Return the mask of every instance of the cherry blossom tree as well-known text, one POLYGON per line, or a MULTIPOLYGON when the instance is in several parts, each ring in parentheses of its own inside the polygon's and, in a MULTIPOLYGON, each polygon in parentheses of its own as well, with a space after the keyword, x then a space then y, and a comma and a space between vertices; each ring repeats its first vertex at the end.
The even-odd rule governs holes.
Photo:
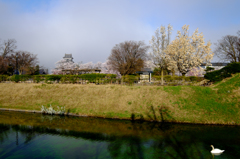
POLYGON ((167 56, 168 61, 169 59, 169 64, 168 69, 177 68, 179 72, 181 72, 182 76, 183 76, 193 68, 196 67, 201 67, 199 66, 203 63, 207 63, 205 64, 210 65, 212 64, 210 62, 214 55, 210 47, 212 43, 208 42, 205 46, 204 38, 202 33, 198 33, 198 29, 196 29, 192 36, 189 36, 189 25, 184 25, 182 28, 182 32, 178 31, 178 35, 175 40, 174 39, 170 45, 169 43, 169 45, 165 51, 167 56))
POLYGON ((103 67, 103 63, 101 62, 97 62, 94 66, 95 69, 101 69, 103 67))
POLYGON ((108 74, 116 74, 117 76, 117 78, 121 78, 121 76, 120 72, 113 69, 111 63, 110 65, 109 60, 105 61, 107 62, 102 63, 101 68, 101 73, 108 74))
POLYGON ((149 68, 154 69, 156 66, 153 62, 152 60, 148 60, 144 62, 146 63, 143 65, 147 68, 149 68))
POLYGON ((52 70, 52 73, 55 74, 63 74, 63 70, 75 70, 79 68, 79 66, 75 63, 71 61, 68 61, 64 59, 61 60, 55 63, 56 64, 56 68, 52 70))
POLYGON ((155 36, 152 36, 152 38, 150 41, 151 48, 151 52, 149 54, 151 59, 153 63, 156 67, 157 69, 161 70, 161 83, 163 86, 163 70, 167 68, 167 64, 168 62, 166 57, 166 53, 165 51, 170 42, 170 37, 172 29, 173 30, 171 25, 169 23, 167 30, 167 34, 169 35, 166 35, 166 30, 164 26, 162 26, 155 31, 155 36))
POLYGON ((116 74, 118 78, 121 78, 121 76, 119 72, 118 71, 114 71, 110 64, 109 65, 109 61, 103 62, 105 63, 99 62, 98 61, 95 65, 93 62, 83 63, 82 62, 78 63, 78 64, 71 61, 67 61, 63 59, 57 62, 56 63, 56 68, 52 70, 52 73, 55 74, 63 74, 63 70, 69 70, 71 73, 71 69, 73 71, 81 69, 100 69, 101 71, 101 73, 108 74, 116 74))
POLYGON ((187 72, 186 76, 192 76, 203 77, 205 72, 203 68, 201 67, 194 67, 188 72, 187 72))
POLYGON ((79 67, 81 69, 94 69, 95 67, 94 68, 94 63, 92 62, 87 62, 89 63, 80 64, 79 67))

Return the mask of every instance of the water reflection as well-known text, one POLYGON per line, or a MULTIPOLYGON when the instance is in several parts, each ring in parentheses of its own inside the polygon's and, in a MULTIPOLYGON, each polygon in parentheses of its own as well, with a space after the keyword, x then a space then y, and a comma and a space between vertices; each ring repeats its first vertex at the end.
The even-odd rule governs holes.
POLYGON ((188 159, 236 158, 240 156, 239 135, 240 131, 239 127, 227 126, 179 125, 181 124, 142 123, 127 121, 110 120, 91 118, 53 116, 15 112, 0 111, 0 158, 33 158, 121 158, 153 158, 176 159, 188 159), (210 153, 212 144, 225 149, 225 152, 219 156, 214 156, 210 153))

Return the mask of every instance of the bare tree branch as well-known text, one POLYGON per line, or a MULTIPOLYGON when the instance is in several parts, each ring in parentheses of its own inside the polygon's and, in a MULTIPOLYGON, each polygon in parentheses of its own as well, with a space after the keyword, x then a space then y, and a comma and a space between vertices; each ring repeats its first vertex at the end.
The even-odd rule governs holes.
POLYGON ((5 40, 3 44, 0 48, 1 51, 2 49, 1 54, 1 56, 4 58, 10 54, 14 53, 14 51, 17 47, 16 44, 16 40, 14 39, 8 39, 6 42, 5 40))
POLYGON ((167 30, 167 36, 166 34, 166 30, 164 26, 162 26, 155 31, 155 36, 152 36, 152 38, 150 41, 151 47, 151 51, 149 54, 151 59, 153 63, 156 67, 158 69, 161 71, 161 83, 163 86, 163 70, 166 69, 167 69, 167 65, 168 61, 167 62, 165 50, 169 44, 170 42, 170 38, 172 27, 169 23, 167 30))
POLYGON ((220 41, 219 39, 217 44, 214 44, 217 46, 215 52, 220 59, 225 61, 236 62, 240 62, 240 38, 236 36, 229 35, 225 35, 220 41))
POLYGON ((146 51, 147 53, 148 46, 145 45, 144 42, 140 41, 139 42, 131 41, 125 41, 125 42, 118 44, 113 48, 110 55, 108 59, 109 60, 108 62, 114 70, 120 72, 121 75, 132 74, 136 72, 136 71, 140 71, 144 66, 144 60, 146 60, 147 56, 146 51))
POLYGON ((37 55, 34 55, 29 52, 25 51, 17 51, 16 54, 15 54, 11 56, 12 62, 12 63, 15 67, 16 68, 18 69, 20 75, 25 71, 27 72, 30 67, 34 67, 38 62, 37 57, 37 55))

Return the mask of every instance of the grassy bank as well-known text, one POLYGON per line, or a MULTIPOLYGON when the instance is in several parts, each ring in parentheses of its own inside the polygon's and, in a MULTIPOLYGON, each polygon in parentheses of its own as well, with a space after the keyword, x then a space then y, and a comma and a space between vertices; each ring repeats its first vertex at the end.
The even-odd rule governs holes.
POLYGON ((164 87, 154 86, 130 86, 108 85, 88 85, 66 84, 28 84, 0 83, 0 107, 3 108, 22 109, 33 110, 40 110, 42 105, 47 106, 52 105, 53 107, 60 106, 64 106, 67 111, 81 115, 96 116, 100 117, 113 118, 137 119, 163 121, 186 122, 193 123, 216 124, 236 124, 240 125, 240 74, 238 74, 233 77, 225 80, 210 87, 190 86, 168 86, 164 87))

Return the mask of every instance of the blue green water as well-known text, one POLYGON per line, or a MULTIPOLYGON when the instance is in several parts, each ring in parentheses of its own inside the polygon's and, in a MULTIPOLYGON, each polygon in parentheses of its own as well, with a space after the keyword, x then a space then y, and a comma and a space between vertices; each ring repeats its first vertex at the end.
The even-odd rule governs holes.
POLYGON ((236 126, 222 126, 200 125, 173 124, 167 123, 134 122, 128 121, 73 117, 50 116, 46 115, 16 112, 0 111, 0 158, 77 158, 104 158, 122 158, 126 159, 130 158, 149 158, 178 159, 232 159, 240 158, 240 127, 236 126), (219 156, 214 156, 210 153, 211 149, 210 144, 218 148, 226 150, 219 156))

